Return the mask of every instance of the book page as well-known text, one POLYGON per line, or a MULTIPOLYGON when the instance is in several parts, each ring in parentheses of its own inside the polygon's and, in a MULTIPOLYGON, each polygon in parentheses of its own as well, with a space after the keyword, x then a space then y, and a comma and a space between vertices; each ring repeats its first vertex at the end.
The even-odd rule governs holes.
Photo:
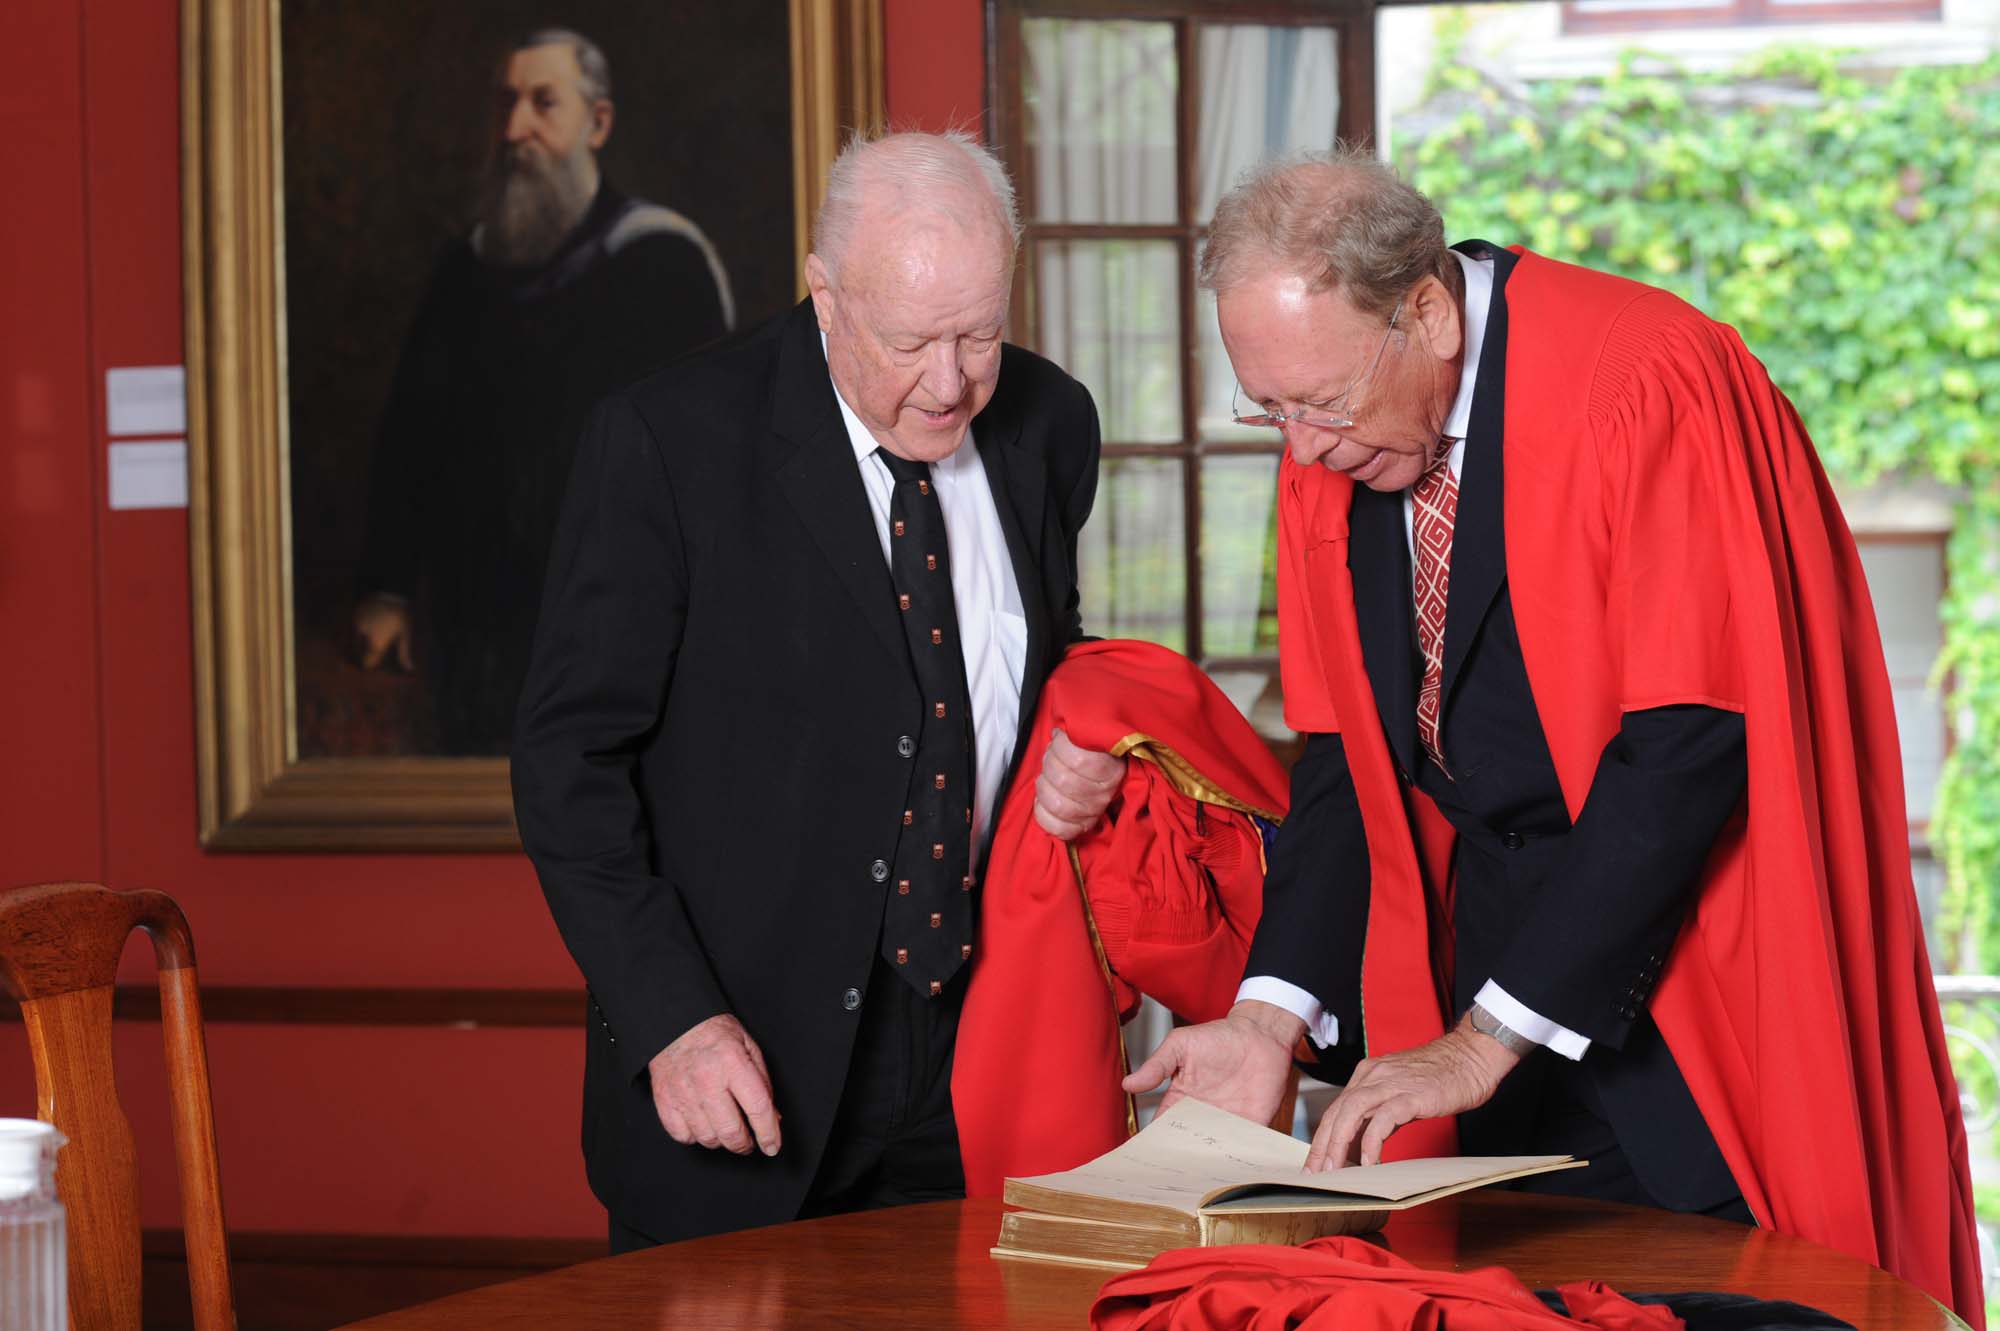
POLYGON ((1162 1206, 1194 1216, 1206 1196, 1218 1190, 1263 1181, 1292 1182, 1309 1178, 1303 1172, 1309 1144, 1188 1097, 1184 1099, 1157 1115, 1146 1128, 1106 1154, 1072 1170, 1024 1180, 1046 1188, 1124 1202, 1162 1206))
POLYGON ((1163 1206, 1193 1216, 1207 1202, 1245 1188, 1268 1184, 1321 1197, 1393 1202, 1439 1189, 1556 1165, 1568 1157, 1444 1157, 1306 1173, 1303 1167, 1310 1149, 1307 1143, 1190 1098, 1184 1098, 1119 1147, 1074 1170, 1023 1180, 1045 1188, 1121 1202, 1163 1206))

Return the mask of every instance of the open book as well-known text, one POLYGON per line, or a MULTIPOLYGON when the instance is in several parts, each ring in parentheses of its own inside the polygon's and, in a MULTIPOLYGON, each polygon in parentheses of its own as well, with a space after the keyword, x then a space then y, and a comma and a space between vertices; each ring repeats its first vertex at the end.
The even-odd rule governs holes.
POLYGON ((1313 1173, 1304 1172, 1308 1143, 1186 1097, 1115 1149, 1069 1172, 1005 1180, 1003 1201, 1026 1209, 1005 1214, 995 1255, 1129 1268, 1172 1248, 1243 1243, 1297 1243, 1329 1235, 1379 1230, 1389 1213, 1472 1188, 1584 1164, 1567 1156, 1461 1157, 1411 1160, 1313 1173))

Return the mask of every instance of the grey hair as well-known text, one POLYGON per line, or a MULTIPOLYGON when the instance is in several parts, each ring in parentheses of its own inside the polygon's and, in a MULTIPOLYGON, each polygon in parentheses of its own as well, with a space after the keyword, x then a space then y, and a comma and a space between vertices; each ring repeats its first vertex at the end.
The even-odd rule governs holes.
POLYGON ((1010 261, 1020 242, 1021 230, 1014 187, 1003 163, 995 153, 961 130, 940 133, 900 132, 877 136, 855 134, 844 146, 829 170, 825 198, 814 219, 813 250, 831 275, 836 275, 861 218, 866 193, 888 191, 887 205, 897 211, 936 204, 956 189, 983 190, 991 199, 995 220, 1008 236, 1010 261))
POLYGON ((512 46, 511 51, 521 51, 549 45, 568 45, 573 51, 581 73, 579 90, 586 103, 612 99, 612 78, 608 60, 599 46, 588 38, 574 30, 558 27, 545 27, 533 31, 512 46))
POLYGON ((1200 286, 1220 292, 1271 269, 1302 275, 1315 293, 1338 288, 1357 309, 1384 318, 1423 276, 1438 276, 1454 293, 1460 289, 1462 274, 1446 246, 1442 217, 1431 200, 1366 151, 1340 144, 1330 151, 1304 153, 1263 163, 1249 170, 1217 206, 1198 271, 1200 286))

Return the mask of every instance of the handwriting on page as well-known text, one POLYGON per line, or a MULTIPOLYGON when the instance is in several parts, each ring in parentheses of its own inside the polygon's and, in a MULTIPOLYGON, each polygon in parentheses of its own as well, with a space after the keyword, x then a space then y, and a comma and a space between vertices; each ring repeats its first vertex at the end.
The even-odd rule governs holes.
POLYGON ((1161 1205, 1192 1213, 1207 1195, 1219 1189, 1302 1177, 1308 1144, 1197 1101, 1184 1099, 1158 1117, 1142 1132, 1101 1158, 1047 1181, 1060 1186, 1118 1200, 1161 1205))
POLYGON ((1565 1157, 1462 1157, 1410 1160, 1309 1174, 1302 1169, 1310 1149, 1306 1143, 1195 1100, 1183 1099, 1113 1151, 1073 1170, 1032 1180, 1055 1189, 1121 1201, 1162 1206, 1190 1214, 1217 1193, 1263 1184, 1334 1195, 1358 1202, 1360 1198, 1391 1202, 1559 1164, 1565 1157))

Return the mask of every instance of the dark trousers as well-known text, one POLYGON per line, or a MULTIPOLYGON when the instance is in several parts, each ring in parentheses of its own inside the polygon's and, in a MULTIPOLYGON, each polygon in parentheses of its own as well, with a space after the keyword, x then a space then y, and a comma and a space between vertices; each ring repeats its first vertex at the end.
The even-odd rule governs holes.
MULTIPOLYGON (((815 1178, 798 1216, 808 1218, 928 1201, 963 1198, 965 1190, 950 1089, 952 1057, 969 968, 963 968, 939 997, 922 996, 879 959, 872 975, 840 1106, 815 1178)), ((612 1255, 656 1245, 658 1241, 611 1218, 608 1228, 612 1255)))

